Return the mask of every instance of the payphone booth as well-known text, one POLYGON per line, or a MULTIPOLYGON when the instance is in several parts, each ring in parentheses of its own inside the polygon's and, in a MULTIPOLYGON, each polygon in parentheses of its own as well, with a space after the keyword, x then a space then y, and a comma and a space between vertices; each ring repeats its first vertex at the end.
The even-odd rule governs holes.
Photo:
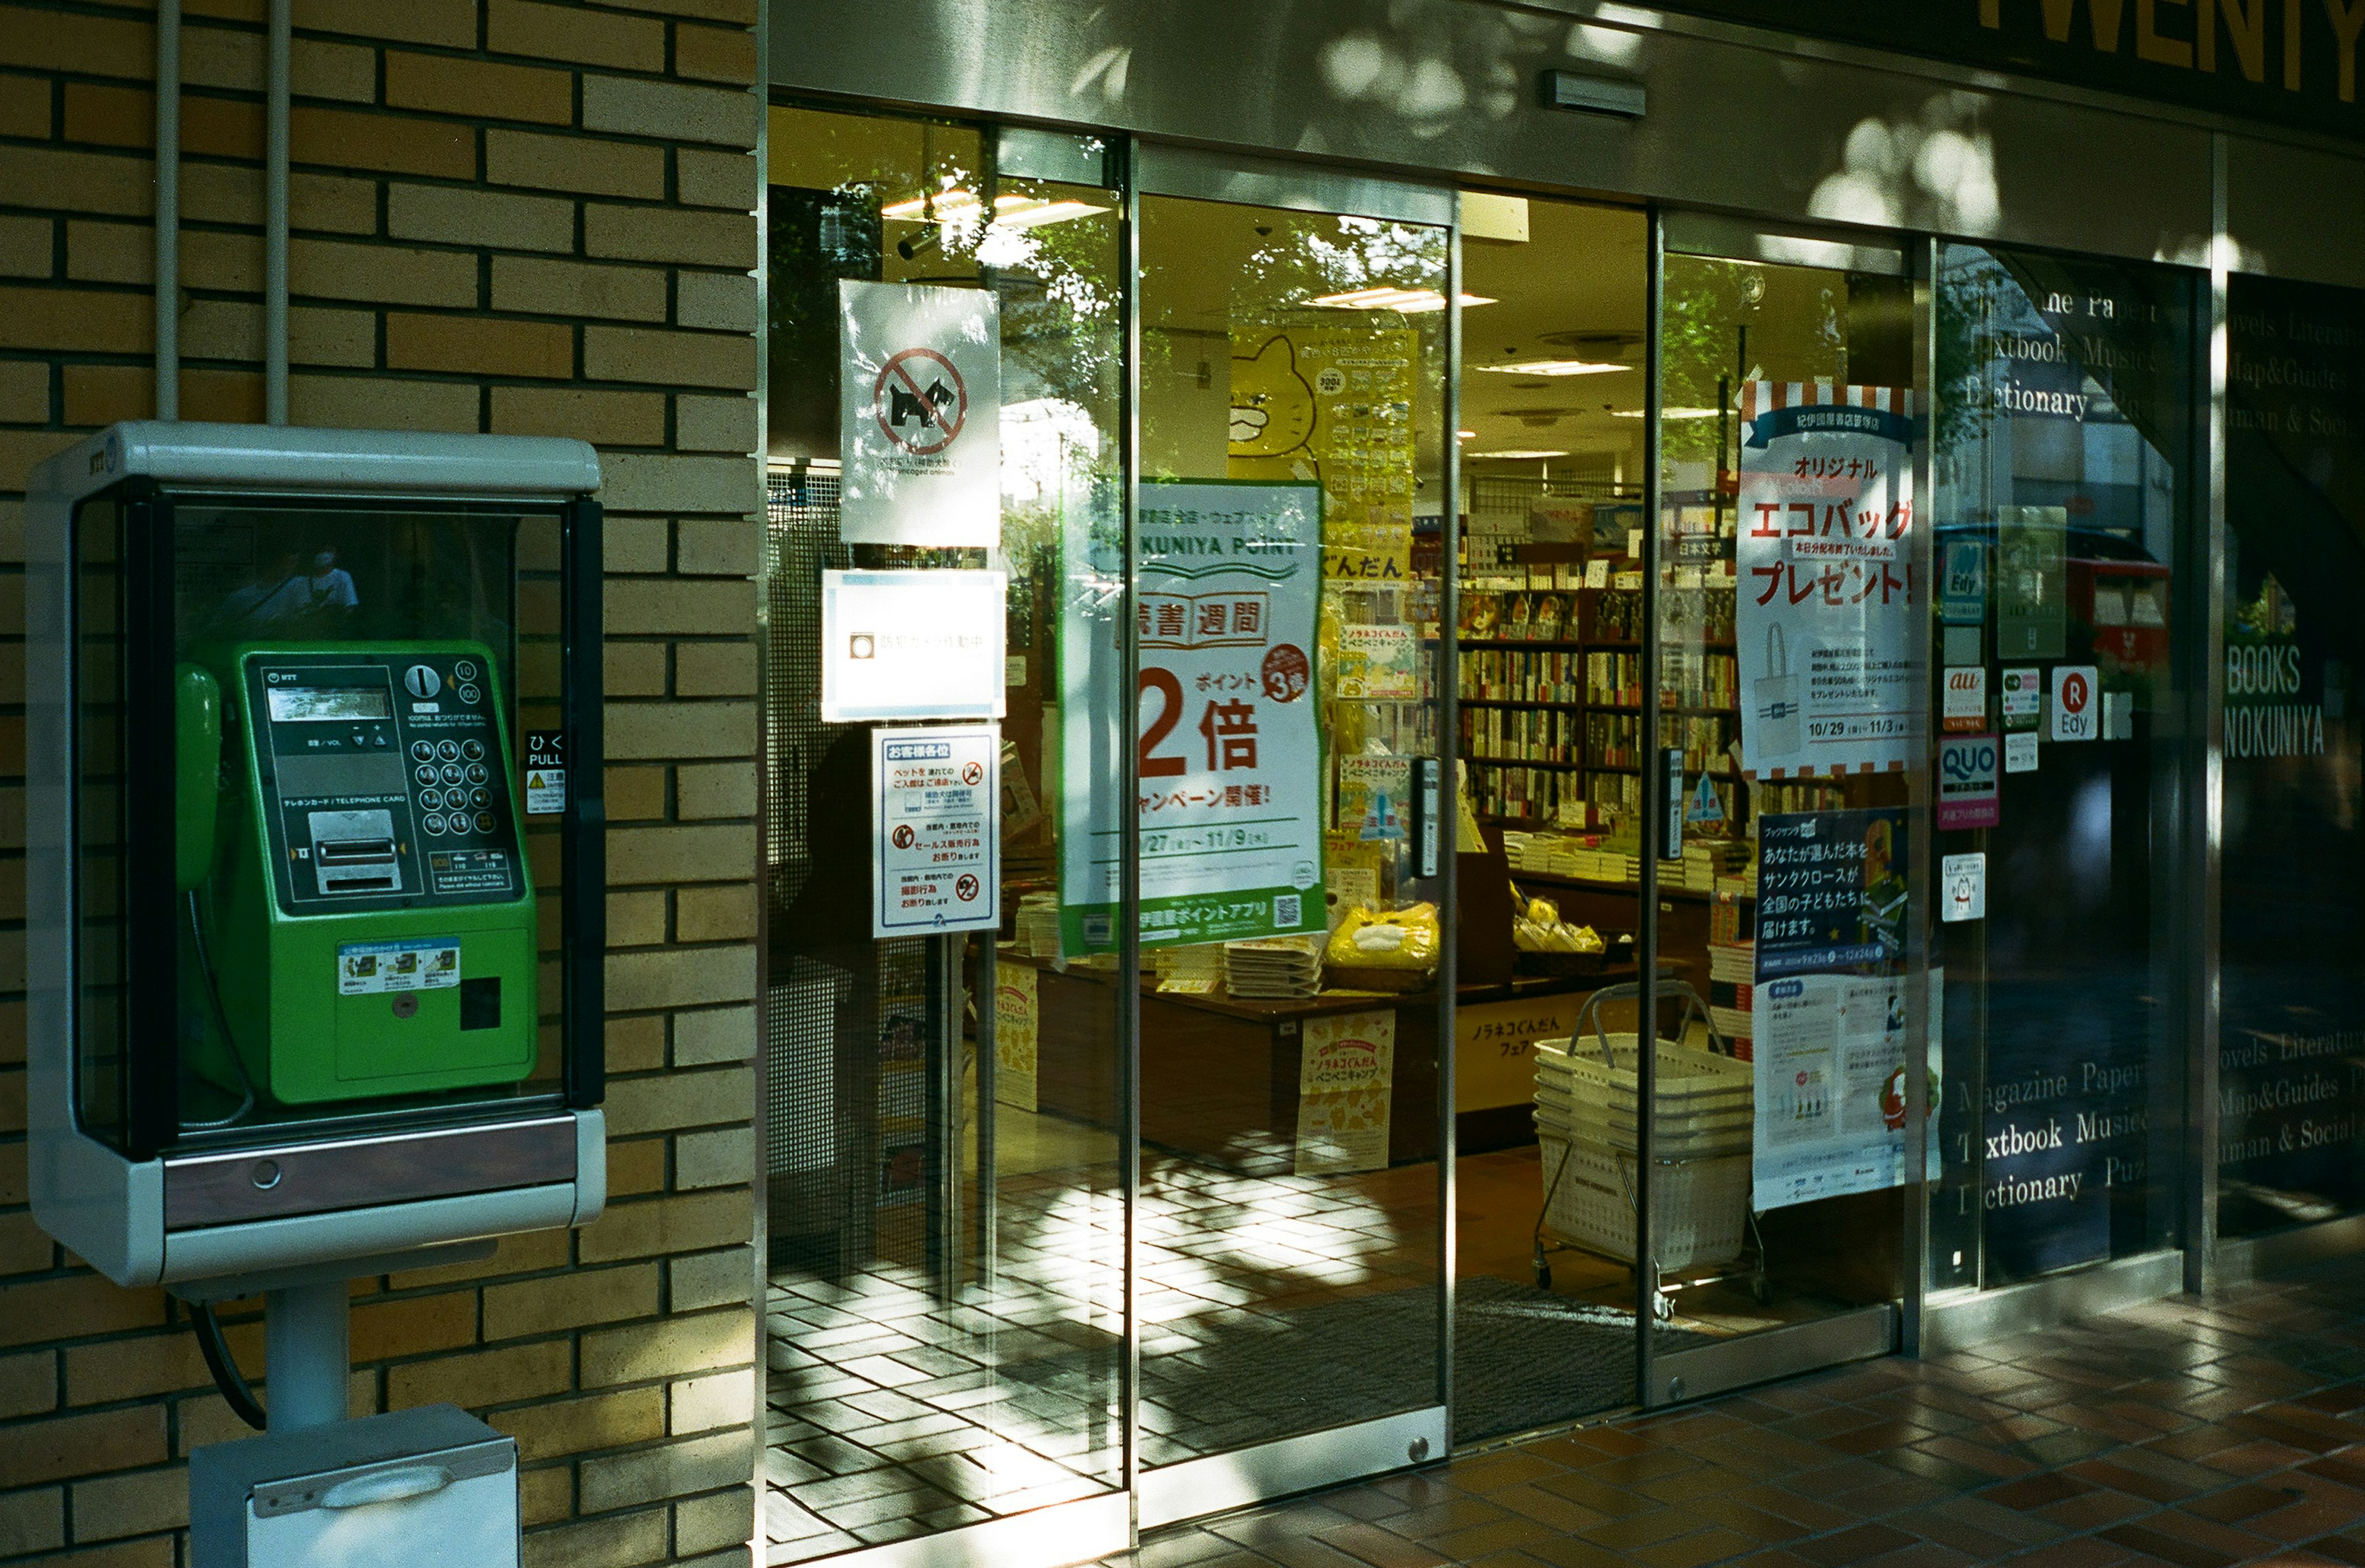
POLYGON ((272 1431, 344 1417, 344 1280, 487 1251, 501 1234, 588 1223, 603 1206, 600 532, 596 454, 578 441, 129 422, 79 443, 36 470, 28 512, 29 1149, 33 1210, 48 1232, 120 1284, 161 1284, 195 1305, 203 1337, 210 1301, 264 1293, 272 1431))

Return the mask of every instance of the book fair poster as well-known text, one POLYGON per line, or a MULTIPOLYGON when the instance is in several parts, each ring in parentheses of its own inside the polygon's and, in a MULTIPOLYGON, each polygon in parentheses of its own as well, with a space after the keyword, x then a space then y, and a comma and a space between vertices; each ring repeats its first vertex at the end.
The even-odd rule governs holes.
POLYGON ((1010 962, 995 965, 993 1030, 995 1103, 1030 1112, 1037 1110, 1038 1069, 1039 971, 1030 965, 1010 962))
POLYGON ((1900 808, 1766 814, 1760 824, 1759 910, 1754 986, 1754 1120, 1752 1206, 1759 1211, 1898 1185, 1906 1178, 1907 1014, 1905 967, 1907 810, 1900 808))
POLYGON ((1235 479, 1313 481, 1321 487, 1324 500, 1325 576, 1338 582, 1401 585, 1409 579, 1415 462, 1413 410, 1419 343, 1417 330, 1399 327, 1234 327, 1230 332, 1230 402, 1227 474, 1235 479))
POLYGON ((1314 666, 1322 583, 1323 491, 1314 484, 1186 479, 1143 484, 1134 559, 1138 705, 1127 705, 1117 691, 1122 651, 1114 609, 1124 598, 1089 586, 1123 582, 1124 572, 1071 560, 1062 628, 1061 950, 1070 955, 1113 950, 1119 898, 1120 818, 1105 799, 1115 762, 1097 715, 1137 711, 1141 941, 1146 945, 1206 943, 1326 930, 1321 857, 1325 790, 1314 666))
POLYGON ((1736 627, 1744 772, 1754 778, 1774 779, 1905 769, 1917 755, 1924 730, 1922 679, 1912 652, 1915 618, 1925 602, 1913 568, 1912 456, 1916 433, 1910 393, 1888 388, 1751 382, 1744 390, 1736 568, 1739 585, 1736 627))
POLYGON ((1301 1032, 1301 1058, 1294 1174, 1302 1176, 1381 1170, 1388 1166, 1395 1024, 1394 1010, 1381 1010, 1305 1019, 1301 1032))

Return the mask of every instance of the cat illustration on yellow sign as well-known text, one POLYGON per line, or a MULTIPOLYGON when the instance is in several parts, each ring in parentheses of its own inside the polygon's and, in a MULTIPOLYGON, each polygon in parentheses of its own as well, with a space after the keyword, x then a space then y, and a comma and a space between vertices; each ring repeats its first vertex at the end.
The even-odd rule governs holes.
POLYGON ((1232 357, 1228 475, 1234 478, 1317 478, 1318 464, 1311 443, 1318 420, 1314 386, 1297 370, 1295 346, 1287 335, 1276 332, 1249 355, 1232 357))

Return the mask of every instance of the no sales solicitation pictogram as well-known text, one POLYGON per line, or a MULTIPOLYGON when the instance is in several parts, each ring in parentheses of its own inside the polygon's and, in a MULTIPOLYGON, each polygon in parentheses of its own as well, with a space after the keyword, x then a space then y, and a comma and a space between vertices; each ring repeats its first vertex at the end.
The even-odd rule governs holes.
POLYGON ((899 353, 888 360, 873 386, 873 411, 881 430, 893 444, 915 455, 927 456, 943 452, 958 437, 966 422, 969 398, 966 384, 949 359, 934 350, 917 346, 899 353))

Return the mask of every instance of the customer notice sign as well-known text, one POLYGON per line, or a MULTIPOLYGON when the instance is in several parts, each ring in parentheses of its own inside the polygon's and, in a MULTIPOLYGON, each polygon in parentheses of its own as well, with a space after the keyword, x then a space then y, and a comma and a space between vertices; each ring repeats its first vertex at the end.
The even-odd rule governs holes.
POLYGON ((880 938, 999 928, 998 825, 1000 734, 996 724, 877 729, 873 734, 873 935, 880 938))

